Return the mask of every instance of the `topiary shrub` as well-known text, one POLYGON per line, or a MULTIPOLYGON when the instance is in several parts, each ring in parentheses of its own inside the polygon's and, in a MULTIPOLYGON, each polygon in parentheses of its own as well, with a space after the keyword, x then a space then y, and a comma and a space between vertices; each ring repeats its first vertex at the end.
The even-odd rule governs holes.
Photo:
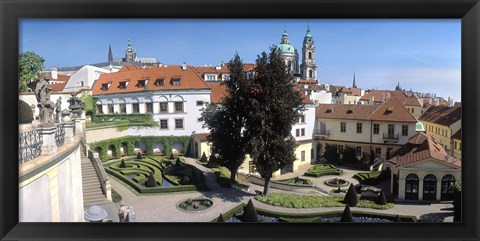
POLYGON ((218 161, 215 154, 212 153, 209 158, 207 165, 207 167, 212 168, 219 166, 218 165, 218 161))
POLYGON ((401 219, 398 214, 397 214, 394 220, 394 222, 401 222, 401 219))
POLYGON ((354 187, 353 184, 350 184, 349 188, 346 194, 344 199, 344 203, 348 204, 349 206, 354 207, 357 205, 358 201, 358 197, 354 187))
POLYGON ((156 187, 157 185, 157 184, 154 178, 153 172, 150 172, 150 174, 145 184, 146 187, 156 187))
POLYGON ((121 168, 126 168, 126 165, 123 158, 122 157, 121 162, 119 166, 121 168))
POLYGON ((225 222, 225 220, 222 214, 221 213, 217 219, 217 222, 225 222))
POLYGON ((353 222, 353 217, 349 206, 348 203, 345 207, 344 211, 341 218, 340 222, 353 222))
POLYGON ((175 166, 181 166, 182 163, 178 157, 175 163, 175 166))
POLYGON ((173 153, 171 153, 170 157, 168 158, 172 160, 176 158, 174 157, 173 153))
POLYGON ((250 199, 248 203, 244 208, 242 217, 242 221, 245 222, 258 222, 258 215, 256 210, 251 199, 250 199))
POLYGON ((384 191, 383 190, 379 193, 381 194, 378 196, 377 204, 382 205, 386 205, 387 203, 387 202, 384 191))
POLYGON ((33 121, 33 113, 31 108, 25 101, 19 100, 18 103, 18 120, 19 124, 23 124, 30 123, 33 121))
POLYGON ((136 159, 141 160, 143 159, 142 156, 141 152, 137 152, 137 156, 136 159))
POLYGON ((190 180, 191 180, 189 176, 187 175, 186 175, 182 178, 181 183, 183 185, 188 185, 190 184, 190 180))
POLYGON ((201 157, 200 162, 205 163, 207 162, 207 158, 205 153, 204 151, 201 157))

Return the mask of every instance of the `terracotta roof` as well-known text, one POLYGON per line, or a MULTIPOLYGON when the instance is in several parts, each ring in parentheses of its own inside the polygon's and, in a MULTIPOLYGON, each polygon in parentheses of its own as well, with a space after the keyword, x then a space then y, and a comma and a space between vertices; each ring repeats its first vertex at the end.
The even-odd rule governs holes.
POLYGON ((318 81, 314 80, 305 80, 301 79, 296 83, 301 84, 310 84, 315 85, 319 82, 318 81))
POLYGON ((203 141, 207 141, 207 136, 211 133, 196 133, 195 135, 194 133, 194 137, 196 140, 203 141))
POLYGON ((339 93, 350 93, 355 96, 361 96, 361 89, 357 88, 353 88, 353 87, 350 88, 343 86, 337 91, 337 95, 339 93))
MULTIPOLYGON (((192 66, 192 67, 198 74, 200 76, 205 79, 204 75, 207 74, 217 74, 217 80, 221 82, 221 75, 224 74, 228 74, 231 72, 230 71, 227 64, 226 64, 222 66, 219 66, 220 68, 213 66, 192 66)), ((256 66, 255 64, 244 64, 244 71, 247 72, 253 72, 256 66)))
POLYGON ((445 163, 459 167, 461 167, 461 161, 455 158, 448 155, 443 147, 439 144, 430 136, 424 133, 420 132, 410 138, 408 142, 392 154, 392 157, 389 161, 397 165, 397 167, 422 161, 427 159, 432 158, 445 163))
POLYGON ((209 89, 209 87, 197 73, 189 66, 187 66, 186 71, 182 70, 182 66, 176 65, 170 65, 167 67, 158 67, 146 68, 110 73, 101 74, 98 80, 93 84, 92 91, 93 95, 98 95, 146 91, 169 90, 203 89, 209 89), (155 83, 157 79, 163 79, 163 86, 156 86, 155 83), (180 78, 180 85, 173 85, 172 79, 180 78), (144 88, 139 85, 141 80, 148 80, 144 88), (125 88, 121 88, 121 82, 129 83, 125 88), (109 86, 107 90, 102 90, 103 85, 109 86))
POLYGON ((209 88, 210 86, 211 92, 211 96, 210 94, 211 99, 211 103, 217 104, 222 102, 222 98, 226 95, 226 86, 220 83, 208 83, 209 88))
POLYGON ((59 92, 63 91, 65 86, 66 86, 67 82, 62 82, 64 83, 50 84, 49 83, 49 88, 51 88, 53 92, 59 92))
POLYGON ((141 67, 140 66, 130 65, 124 65, 118 72, 126 71, 137 70, 141 69, 141 67))
POLYGON ((382 101, 382 93, 385 98, 386 101, 388 99, 388 95, 390 92, 390 96, 396 98, 399 102, 405 106, 422 106, 418 100, 415 96, 407 96, 401 91, 379 90, 372 90, 365 94, 359 99, 362 101, 369 101, 371 97, 374 97, 374 102, 378 103, 382 101))
POLYGON ((302 98, 302 103, 305 104, 312 104, 314 103, 309 97, 305 95, 305 93, 296 87, 294 87, 294 91, 298 91, 300 94, 301 100, 302 98))
MULTIPOLYGON (((66 83, 70 78, 71 77, 67 75, 57 74, 57 79, 55 79, 51 78, 51 75, 50 77, 51 79, 49 80, 54 81, 61 81, 66 83)), ((49 72, 45 73, 46 72, 42 73, 36 78, 39 79, 44 76, 48 73, 49 75, 49 72)))
POLYGON ((461 120, 461 116, 462 112, 461 110, 461 106, 457 107, 432 106, 431 106, 420 116, 419 120, 422 121, 429 122, 445 126, 449 126, 454 123, 460 120, 461 120))
POLYGON ((461 140, 462 140, 462 129, 460 128, 452 137, 452 139, 461 140))
POLYGON ((395 98, 391 98, 383 103, 382 105, 359 105, 351 104, 347 105, 343 104, 321 104, 316 109, 316 118, 336 119, 357 120, 393 121, 396 122, 411 122, 416 123, 417 121, 408 111, 405 107, 398 102, 395 98))

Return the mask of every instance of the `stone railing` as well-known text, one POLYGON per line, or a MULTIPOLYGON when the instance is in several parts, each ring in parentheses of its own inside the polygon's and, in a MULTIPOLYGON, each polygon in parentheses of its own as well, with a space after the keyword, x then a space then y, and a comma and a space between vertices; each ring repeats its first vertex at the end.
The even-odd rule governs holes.
POLYGON ((108 200, 112 200, 111 193, 111 185, 108 177, 103 166, 99 157, 98 153, 90 150, 88 150, 87 146, 83 141, 82 144, 82 148, 86 148, 84 149, 89 151, 87 151, 87 156, 90 161, 91 161, 100 180, 101 184, 101 189, 105 196, 108 200))
POLYGON ((19 163, 22 164, 40 156, 41 156, 42 152, 43 138, 39 130, 30 130, 32 131, 22 132, 24 133, 19 133, 19 163))

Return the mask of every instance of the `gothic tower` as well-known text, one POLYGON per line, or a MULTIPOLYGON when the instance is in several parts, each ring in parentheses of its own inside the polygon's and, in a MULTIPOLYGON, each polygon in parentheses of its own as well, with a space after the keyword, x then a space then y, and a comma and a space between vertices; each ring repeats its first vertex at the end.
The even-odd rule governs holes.
POLYGON ((125 51, 125 62, 129 63, 133 63, 135 61, 136 55, 135 51, 134 50, 131 46, 131 43, 129 38, 128 43, 128 45, 125 51))
POLYGON ((310 26, 308 25, 306 34, 304 38, 302 49, 302 63, 300 67, 301 71, 302 78, 308 80, 316 80, 317 78, 317 67, 315 63, 315 45, 310 30, 310 26))
POLYGON ((108 59, 109 66, 110 65, 112 65, 113 61, 113 53, 112 55, 111 45, 109 44, 108 59))
POLYGON ((352 88, 357 88, 355 77, 355 73, 354 71, 353 80, 352 88))

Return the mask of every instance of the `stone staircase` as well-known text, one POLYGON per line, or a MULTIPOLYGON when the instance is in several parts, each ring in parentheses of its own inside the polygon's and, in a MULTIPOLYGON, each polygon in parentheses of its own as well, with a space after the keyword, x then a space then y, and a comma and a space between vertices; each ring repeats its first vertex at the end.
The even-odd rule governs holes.
POLYGON ((98 205, 107 203, 111 202, 105 196, 102 191, 100 180, 96 171, 90 159, 86 156, 84 151, 81 151, 81 161, 82 175, 83 189, 83 193, 84 207, 88 207, 92 205, 98 205))

